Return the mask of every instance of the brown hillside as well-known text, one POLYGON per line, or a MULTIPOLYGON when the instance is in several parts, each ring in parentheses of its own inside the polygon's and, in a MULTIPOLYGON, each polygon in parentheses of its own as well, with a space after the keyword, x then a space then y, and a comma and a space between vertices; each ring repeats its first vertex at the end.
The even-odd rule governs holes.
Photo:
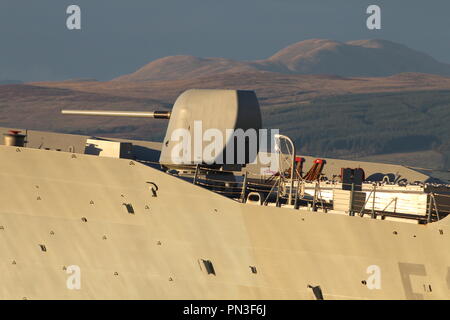
POLYGON ((116 78, 115 81, 152 81, 190 79, 198 77, 209 76, 227 72, 267 71, 288 74, 329 74, 347 77, 383 77, 406 72, 423 73, 450 76, 450 65, 438 62, 428 55, 409 48, 400 44, 384 40, 366 40, 352 41, 345 43, 323 39, 310 39, 293 44, 279 51, 268 59, 255 61, 237 61, 221 58, 201 58, 190 56, 172 56, 159 59, 151 62, 133 73, 116 78))
POLYGON ((442 165, 448 162, 446 141, 449 135, 447 110, 450 104, 450 78, 427 74, 407 73, 386 77, 341 77, 337 76, 285 74, 262 71, 227 73, 179 80, 128 82, 124 81, 94 82, 82 81, 47 82, 0 86, 0 126, 138 139, 161 141, 168 121, 124 118, 62 116, 59 111, 64 108, 85 109, 141 110, 168 110, 179 94, 190 88, 222 88, 255 90, 261 104, 264 127, 278 128, 295 139, 300 151, 306 154, 351 158, 362 157, 382 152, 389 153, 403 147, 399 152, 410 152, 432 148, 443 154, 442 165))

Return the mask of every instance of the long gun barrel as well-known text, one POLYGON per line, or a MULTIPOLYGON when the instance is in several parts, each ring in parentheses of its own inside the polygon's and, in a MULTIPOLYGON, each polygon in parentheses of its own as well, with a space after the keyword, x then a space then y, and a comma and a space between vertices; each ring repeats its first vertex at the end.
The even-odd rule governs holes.
POLYGON ((136 117, 145 118, 166 119, 170 119, 171 113, 170 111, 157 111, 149 112, 127 111, 116 111, 94 110, 61 110, 61 114, 77 115, 98 116, 104 116, 127 117, 136 117))

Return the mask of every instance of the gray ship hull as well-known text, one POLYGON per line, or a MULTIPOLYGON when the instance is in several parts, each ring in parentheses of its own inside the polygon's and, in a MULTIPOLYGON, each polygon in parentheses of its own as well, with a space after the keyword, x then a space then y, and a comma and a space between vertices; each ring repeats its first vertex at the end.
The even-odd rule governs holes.
POLYGON ((446 247, 450 236, 449 218, 425 225, 368 218, 240 203, 135 161, 56 151, 0 146, 1 167, 0 172, 0 233, 1 283, 0 298, 6 299, 320 299, 314 288, 319 288, 324 299, 450 299, 450 254, 446 247), (79 266, 81 288, 68 288, 68 266, 79 266), (379 267, 379 288, 370 288, 370 265, 379 267))

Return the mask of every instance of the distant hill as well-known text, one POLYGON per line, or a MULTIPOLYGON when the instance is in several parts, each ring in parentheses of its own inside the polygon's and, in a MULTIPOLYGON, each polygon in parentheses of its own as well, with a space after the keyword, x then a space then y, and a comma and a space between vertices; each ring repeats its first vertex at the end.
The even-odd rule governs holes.
POLYGON ((113 81, 32 83, 21 85, 0 85, 0 126, 52 131, 160 141, 164 135, 167 121, 135 118, 77 117, 60 115, 60 109, 65 109, 168 110, 180 93, 191 88, 215 88, 255 90, 261 106, 264 127, 279 129, 294 139, 299 152, 307 155, 337 157, 348 159, 383 155, 383 159, 393 158, 397 162, 404 155, 404 163, 427 168, 432 167, 450 168, 450 86, 450 77, 415 73, 404 73, 387 77, 340 77, 336 76, 285 74, 263 71, 244 71, 240 72, 227 72, 190 79, 136 82, 113 81), (423 156, 418 154, 433 155, 433 159, 423 156))
POLYGON ((72 78, 74 79, 69 79, 63 81, 65 82, 93 82, 98 81, 97 79, 89 78, 72 78))
POLYGON ((115 79, 117 80, 124 81, 137 81, 160 80, 172 80, 193 78, 213 74, 225 72, 240 72, 244 71, 257 70, 257 69, 244 62, 240 62, 222 58, 201 58, 190 56, 169 56, 151 62, 130 75, 125 75, 115 79))
POLYGON ((345 43, 322 39, 312 39, 299 42, 282 49, 267 59, 254 61, 237 61, 221 58, 202 58, 190 56, 169 56, 151 62, 133 73, 116 78, 115 81, 150 81, 188 79, 216 74, 225 72, 229 73, 253 71, 267 71, 288 74, 326 74, 347 77, 383 77, 406 72, 425 73, 446 76, 450 76, 450 65, 439 62, 427 54, 414 50, 400 44, 385 40, 368 40, 350 41, 345 43))

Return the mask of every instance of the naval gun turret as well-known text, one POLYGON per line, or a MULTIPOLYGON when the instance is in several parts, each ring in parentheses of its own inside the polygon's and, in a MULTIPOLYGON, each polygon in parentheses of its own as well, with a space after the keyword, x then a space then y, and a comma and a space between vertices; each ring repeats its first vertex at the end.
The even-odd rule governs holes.
POLYGON ((191 89, 184 92, 177 98, 171 111, 136 112, 132 111, 106 111, 84 110, 63 110, 62 114, 77 115, 133 117, 139 117, 161 119, 170 119, 162 146, 159 162, 166 169, 194 168, 199 165, 204 165, 216 168, 230 168, 235 167, 238 171, 241 166, 254 161, 259 149, 259 131, 262 125, 260 107, 254 91, 234 90, 191 89))

